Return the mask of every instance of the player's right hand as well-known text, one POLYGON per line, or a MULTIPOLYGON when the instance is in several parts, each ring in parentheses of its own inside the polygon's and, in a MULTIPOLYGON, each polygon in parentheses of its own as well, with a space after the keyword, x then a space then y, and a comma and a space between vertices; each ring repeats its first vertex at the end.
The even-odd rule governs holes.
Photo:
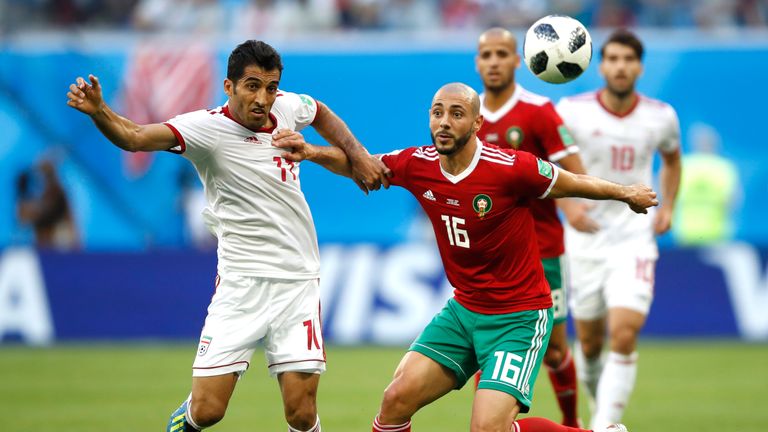
POLYGON ((67 105, 89 115, 94 115, 102 109, 103 101, 101 86, 96 76, 90 74, 89 77, 90 84, 85 81, 81 76, 76 79, 76 83, 70 84, 69 88, 67 105))
POLYGON ((640 184, 634 184, 629 186, 625 186, 626 194, 625 201, 634 212, 643 214, 647 213, 647 208, 658 205, 659 203, 656 192, 646 185, 640 184))

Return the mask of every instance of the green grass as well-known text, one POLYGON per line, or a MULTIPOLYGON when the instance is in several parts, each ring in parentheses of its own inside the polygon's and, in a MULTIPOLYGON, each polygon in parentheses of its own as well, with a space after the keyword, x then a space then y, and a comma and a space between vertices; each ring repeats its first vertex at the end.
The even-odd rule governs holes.
MULTIPOLYGON (((0 430, 14 432, 50 430, 86 432, 91 431, 163 431, 167 417, 189 392, 191 364, 196 346, 191 342, 187 344, 161 345, 79 345, 39 349, 11 346, 0 347, 0 430)), ((636 389, 624 419, 632 432, 719 432, 723 431, 764 432, 768 429, 768 346, 716 341, 679 342, 642 342, 640 348, 640 367, 636 389)), ((330 346, 328 350, 329 369, 320 382, 319 405, 324 430, 336 432, 368 431, 382 394, 403 352, 402 348, 355 348, 330 346)), ((276 381, 268 377, 262 354, 257 352, 250 370, 239 384, 226 417, 213 431, 286 431, 276 381)), ((472 391, 466 388, 449 395, 419 412, 414 419, 414 431, 468 431, 472 391)), ((542 373, 538 381, 532 414, 555 419, 559 416, 547 377, 542 373)), ((584 418, 588 417, 583 397, 580 404, 584 418)))

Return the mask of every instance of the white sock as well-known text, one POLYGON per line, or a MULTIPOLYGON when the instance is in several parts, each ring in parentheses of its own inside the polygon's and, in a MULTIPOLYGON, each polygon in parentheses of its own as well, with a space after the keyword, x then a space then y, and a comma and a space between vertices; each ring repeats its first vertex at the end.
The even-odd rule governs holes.
POLYGON ((602 430, 611 424, 620 422, 634 387, 636 378, 638 353, 635 352, 629 355, 625 355, 614 352, 610 352, 607 357, 606 363, 599 381, 597 389, 596 408, 592 421, 592 430, 602 430))
POLYGON ((203 428, 197 425, 194 421, 191 416, 191 394, 189 400, 187 404, 187 409, 185 413, 185 419, 188 424, 194 428, 199 431, 202 431, 203 428))
MULTIPOLYGON (((578 341, 577 340, 572 351, 579 381, 583 384, 587 392, 591 405, 594 405, 597 392, 598 383, 604 367, 604 357, 600 355, 592 359, 587 359, 584 354, 578 341)), ((594 407, 590 408, 594 411, 594 407)))
POLYGON ((318 414, 317 416, 315 425, 306 431, 301 431, 292 427, 289 423, 288 427, 288 431, 291 432, 321 432, 321 426, 319 416, 318 414))

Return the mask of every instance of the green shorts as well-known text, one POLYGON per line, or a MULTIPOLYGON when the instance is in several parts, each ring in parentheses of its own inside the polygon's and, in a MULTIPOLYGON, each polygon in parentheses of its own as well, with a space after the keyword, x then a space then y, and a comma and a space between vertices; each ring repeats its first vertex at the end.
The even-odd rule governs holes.
POLYGON ((463 307, 454 299, 450 299, 442 310, 436 315, 410 347, 411 351, 419 352, 454 372, 457 379, 456 389, 460 389, 478 369, 483 369, 478 389, 494 389, 514 396, 521 405, 521 412, 529 412, 534 386, 549 339, 552 326, 552 309, 546 309, 494 315, 475 313, 463 307))
POLYGON ((569 276, 567 273, 567 267, 565 263, 565 256, 563 255, 553 258, 545 258, 541 259, 546 279, 550 286, 553 303, 553 312, 554 320, 553 325, 557 325, 566 322, 568 315, 566 291, 569 280, 569 276))

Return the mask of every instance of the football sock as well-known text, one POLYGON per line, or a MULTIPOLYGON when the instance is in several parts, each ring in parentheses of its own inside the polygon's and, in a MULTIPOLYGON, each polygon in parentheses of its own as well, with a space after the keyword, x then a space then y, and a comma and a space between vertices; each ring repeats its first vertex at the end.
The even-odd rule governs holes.
POLYGON ((596 408, 591 422, 592 428, 598 430, 614 423, 619 423, 634 387, 637 371, 637 362, 638 356, 637 352, 627 355, 614 352, 610 352, 607 357, 606 363, 597 388, 596 408))
MULTIPOLYGON (((195 430, 200 432, 203 428, 197 425, 194 421, 191 416, 191 396, 190 394, 190 399, 188 399, 186 412, 185 413, 185 419, 187 424, 195 430)), ((184 431, 188 431, 189 429, 184 427, 184 431)))
POLYGON ((316 423, 311 428, 306 431, 303 431, 293 428, 289 423, 288 427, 288 431, 291 432, 321 432, 321 426, 319 416, 319 414, 316 419, 316 423))
POLYGON ((547 367, 549 377, 554 389, 555 394, 561 411, 563 415, 563 419, 562 424, 568 426, 578 426, 577 405, 577 389, 576 370, 570 350, 565 352, 565 357, 561 363, 556 369, 547 367))
POLYGON ((518 419, 513 425, 511 432, 590 432, 590 431, 576 427, 565 426, 544 418, 538 417, 528 417, 526 418, 518 419))
MULTIPOLYGON (((589 359, 585 357, 580 345, 577 341, 572 351, 578 378, 584 385, 591 404, 593 406, 596 396, 598 383, 603 369, 603 358, 600 354, 594 358, 589 359)), ((594 406, 590 408, 594 411, 594 406)))
POLYGON ((373 423, 372 432, 411 432, 411 422, 410 420, 405 423, 397 425, 384 425, 379 422, 378 414, 374 419, 373 423))

